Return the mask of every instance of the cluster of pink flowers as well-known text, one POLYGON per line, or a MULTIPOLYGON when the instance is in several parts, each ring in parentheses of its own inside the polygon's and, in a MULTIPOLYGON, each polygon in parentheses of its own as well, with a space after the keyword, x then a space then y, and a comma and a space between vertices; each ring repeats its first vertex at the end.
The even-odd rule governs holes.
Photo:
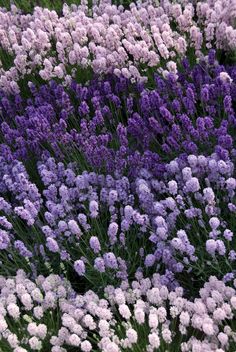
POLYGON ((91 69, 98 74, 113 72, 118 75, 145 81, 148 68, 161 66, 164 75, 168 72, 177 73, 177 61, 186 54, 188 49, 192 47, 197 57, 202 57, 204 47, 211 48, 213 44, 218 48, 233 50, 236 45, 236 31, 233 27, 235 19, 235 4, 233 0, 199 1, 195 6, 189 2, 180 4, 165 0, 158 5, 153 1, 141 3, 132 3, 129 10, 125 10, 122 6, 116 6, 105 0, 93 5, 91 10, 84 2, 79 6, 64 6, 62 17, 53 11, 36 7, 33 14, 23 14, 14 6, 10 7, 12 11, 0 10, 0 39, 2 48, 7 52, 12 62, 9 67, 0 67, 0 87, 6 91, 19 92, 18 81, 28 74, 38 74, 44 81, 56 78, 62 79, 67 84, 78 75, 82 68, 91 69))
POLYGON ((178 287, 170 292, 167 287, 160 284, 160 278, 158 274, 154 274, 151 278, 144 278, 141 273, 136 275, 136 280, 129 285, 125 280, 120 287, 107 286, 101 299, 92 291, 87 291, 84 295, 75 293, 68 282, 57 275, 51 275, 47 277, 40 275, 33 281, 28 279, 24 271, 18 269, 17 276, 10 278, 0 277, 0 340, 5 342, 14 352, 41 351, 45 340, 49 340, 52 352, 66 352, 69 347, 78 347, 84 352, 89 352, 96 348, 104 352, 118 352, 133 349, 137 344, 144 351, 153 352, 160 347, 161 340, 168 346, 175 338, 176 333, 180 333, 182 339, 181 352, 221 352, 225 351, 236 342, 236 334, 232 328, 232 321, 235 317, 236 305, 236 281, 233 289, 212 276, 200 291, 200 296, 192 301, 184 298, 182 288, 178 287), (192 328, 199 332, 199 338, 191 337, 192 328), (21 328, 16 332, 12 332, 12 324, 17 324, 21 328), (59 309, 61 320, 54 319, 59 309), (142 329, 143 335, 142 340, 139 334, 142 329))

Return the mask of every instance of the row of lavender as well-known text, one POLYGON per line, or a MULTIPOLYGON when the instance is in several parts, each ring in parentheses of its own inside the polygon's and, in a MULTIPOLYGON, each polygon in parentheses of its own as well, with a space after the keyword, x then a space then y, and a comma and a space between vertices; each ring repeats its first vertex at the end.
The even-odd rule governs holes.
POLYGON ((210 352, 234 351, 236 344, 236 258, 235 221, 236 205, 235 146, 236 66, 228 59, 236 45, 236 0, 209 1, 195 3, 162 1, 160 5, 153 2, 131 4, 129 10, 103 1, 89 8, 85 2, 78 6, 64 6, 62 16, 46 9, 36 8, 33 14, 24 14, 12 5, 11 11, 0 9, 1 66, 0 71, 0 264, 0 351, 87 352, 155 351, 210 352))

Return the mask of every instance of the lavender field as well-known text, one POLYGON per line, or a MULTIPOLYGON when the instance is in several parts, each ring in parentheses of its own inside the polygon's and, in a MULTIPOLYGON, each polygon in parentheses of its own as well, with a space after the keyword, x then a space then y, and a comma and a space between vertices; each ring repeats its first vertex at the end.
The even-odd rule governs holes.
POLYGON ((132 2, 128 0, 53 0, 0 0, 0 352, 236 352, 236 0, 147 0, 132 2))

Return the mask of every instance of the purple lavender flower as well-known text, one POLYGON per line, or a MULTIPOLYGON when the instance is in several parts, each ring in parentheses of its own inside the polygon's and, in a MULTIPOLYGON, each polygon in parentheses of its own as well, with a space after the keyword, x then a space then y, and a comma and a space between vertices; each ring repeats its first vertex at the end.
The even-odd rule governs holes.
POLYGON ((0 249, 2 250, 8 248, 8 247, 10 243, 10 238, 8 233, 4 230, 0 230, 0 249))
POLYGON ((75 260, 74 267, 75 270, 79 276, 83 276, 85 273, 85 265, 83 261, 81 260, 77 260, 76 262, 75 260))
POLYGON ((89 243, 91 248, 92 249, 94 253, 99 253, 101 249, 101 246, 99 240, 96 236, 92 236, 90 239, 89 243))
POLYGON ((109 252, 104 254, 104 262, 106 267, 113 269, 117 269, 118 267, 117 259, 115 255, 113 254, 115 253, 109 252))
POLYGON ((105 272, 105 264, 104 260, 101 257, 97 257, 94 262, 94 265, 95 269, 102 273, 105 272))

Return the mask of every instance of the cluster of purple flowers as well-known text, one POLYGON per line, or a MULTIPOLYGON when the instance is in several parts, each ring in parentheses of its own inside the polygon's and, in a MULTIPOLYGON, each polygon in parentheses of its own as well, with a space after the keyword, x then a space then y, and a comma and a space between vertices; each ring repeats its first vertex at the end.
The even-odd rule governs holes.
MULTIPOLYGON (((2 229, 0 237, 1 250, 9 253, 15 248, 24 257, 28 257, 32 266, 35 261, 35 257, 42 256, 42 260, 49 263, 56 254, 59 256, 61 263, 71 263, 79 276, 89 276, 92 271, 99 273, 113 272, 117 280, 126 279, 139 268, 139 264, 144 266, 144 260, 140 261, 141 251, 143 258, 148 248, 148 244, 141 248, 143 242, 148 235, 150 226, 148 215, 135 208, 136 199, 129 181, 127 177, 115 178, 110 175, 104 175, 85 171, 81 174, 76 173, 76 164, 72 164, 67 167, 61 162, 57 163, 52 157, 38 164, 38 171, 41 181, 44 186, 41 195, 36 185, 31 183, 22 162, 16 162, 5 165, 12 171, 4 174, 3 193, 1 209, 4 215, 1 223, 2 229), (20 219, 30 228, 33 224, 34 230, 31 234, 33 238, 33 245, 27 235, 24 242, 18 236, 18 223, 20 219), (15 197, 18 206, 10 205, 9 200, 15 197), (133 250, 132 254, 128 252, 131 245, 133 250), (137 264, 134 268, 134 257, 137 264), (16 175, 15 171, 23 171, 16 175), (42 234, 37 237, 36 233, 42 234)), ((173 275, 167 271, 163 276, 162 281, 175 286, 173 275)))
POLYGON ((236 100, 236 72, 235 67, 225 68, 217 63, 214 50, 210 50, 209 56, 191 69, 187 59, 183 61, 181 69, 176 77, 170 73, 166 79, 157 74, 153 75, 154 85, 153 89, 148 89, 145 84, 132 83, 124 77, 109 76, 104 80, 97 79, 84 86, 73 81, 70 89, 65 89, 62 85, 52 82, 39 88, 30 85, 32 96, 29 100, 22 99, 19 95, 9 97, 3 94, 0 105, 2 119, 1 130, 5 143, 1 145, 1 154, 6 158, 21 158, 32 157, 32 152, 40 158, 43 151, 51 152, 56 157, 60 156, 60 160, 64 160, 67 154, 75 150, 84 157, 85 165, 90 165, 98 171, 122 175, 126 173, 136 176, 139 169, 143 167, 149 170, 156 176, 162 174, 165 168, 165 163, 177 156, 181 157, 185 155, 216 152, 222 160, 227 160, 233 148, 233 136, 236 122, 235 117, 234 105, 236 100))
POLYGON ((234 159, 225 161, 215 153, 207 157, 200 155, 189 155, 186 160, 174 159, 165 165, 166 170, 161 177, 156 177, 145 169, 140 169, 139 176, 133 181, 125 176, 120 178, 86 171, 78 174, 76 162, 66 167, 62 162, 56 162, 52 157, 38 163, 38 171, 43 188, 40 194, 36 185, 30 182, 28 175, 21 162, 7 164, 2 187, 4 192, 1 200, 3 216, 1 220, 1 251, 11 251, 13 247, 24 257, 31 258, 33 264, 35 256, 42 256, 42 260, 50 263, 52 257, 57 255, 62 263, 70 263, 79 276, 91 277, 97 272, 106 277, 112 272, 117 281, 128 279, 139 270, 145 272, 158 271, 162 274, 162 282, 174 288, 178 283, 184 284, 191 272, 193 282, 196 279, 203 284, 210 275, 220 274, 225 283, 234 279, 235 272, 236 252, 234 246, 234 217, 236 210, 235 192, 236 186, 234 159), (17 219, 23 220, 29 227, 33 225, 35 230, 42 235, 34 239, 34 245, 30 244, 29 239, 25 242, 18 238, 17 219), (15 203, 9 203, 9 199, 15 199, 15 203), (128 251, 132 248, 131 257, 128 251))

